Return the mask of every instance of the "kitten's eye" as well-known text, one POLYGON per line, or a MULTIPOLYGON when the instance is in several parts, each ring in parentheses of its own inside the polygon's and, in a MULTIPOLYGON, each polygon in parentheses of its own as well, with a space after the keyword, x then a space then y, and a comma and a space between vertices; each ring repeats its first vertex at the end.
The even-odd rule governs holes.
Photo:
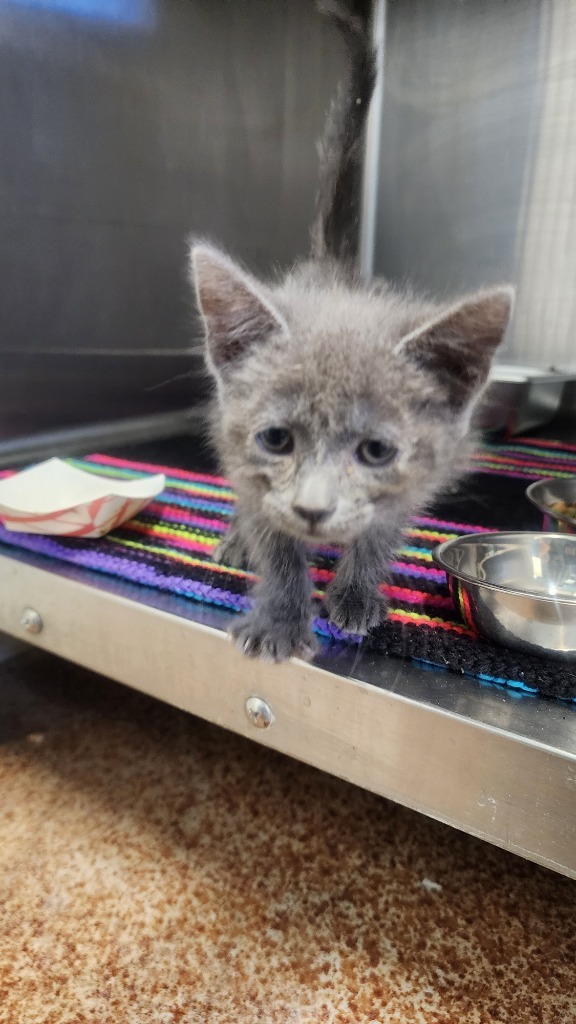
POLYGON ((382 466, 393 460, 397 452, 396 448, 392 445, 375 439, 364 440, 358 447, 356 454, 359 461, 366 465, 376 467, 382 466))
POLYGON ((286 455, 291 453, 294 447, 294 441, 292 433, 287 428, 279 427, 270 427, 261 432, 256 435, 256 441, 263 449, 273 454, 282 455, 286 455))

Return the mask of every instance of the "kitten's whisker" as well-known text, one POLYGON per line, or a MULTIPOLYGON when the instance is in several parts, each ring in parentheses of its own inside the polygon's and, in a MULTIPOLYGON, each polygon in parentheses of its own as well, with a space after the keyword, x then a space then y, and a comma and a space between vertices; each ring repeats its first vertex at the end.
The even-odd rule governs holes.
POLYGON ((190 378, 196 376, 195 371, 191 369, 175 375, 167 379, 149 386, 143 390, 147 392, 153 392, 179 380, 190 378))

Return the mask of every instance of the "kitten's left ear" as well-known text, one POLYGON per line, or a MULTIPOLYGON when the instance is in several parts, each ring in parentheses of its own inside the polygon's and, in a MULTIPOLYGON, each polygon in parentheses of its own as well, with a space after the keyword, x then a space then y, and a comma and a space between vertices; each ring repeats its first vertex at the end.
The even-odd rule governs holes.
POLYGON ((502 340, 511 315, 514 299, 514 288, 503 286, 464 299, 431 321, 415 330, 401 340, 395 351, 408 359, 416 367, 429 372, 445 394, 448 404, 456 411, 462 410, 473 400, 487 380, 493 355, 502 340))
POLYGON ((192 247, 191 253, 192 275, 199 307, 204 322, 209 360, 215 370, 221 372, 244 355, 253 344, 264 341, 272 334, 288 334, 285 321, 266 296, 264 290, 254 278, 242 270, 224 254, 208 246, 200 244, 192 247))

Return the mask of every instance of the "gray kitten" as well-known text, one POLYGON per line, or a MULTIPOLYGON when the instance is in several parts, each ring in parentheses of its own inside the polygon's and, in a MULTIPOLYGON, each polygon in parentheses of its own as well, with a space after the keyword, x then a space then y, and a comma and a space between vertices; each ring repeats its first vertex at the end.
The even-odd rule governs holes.
POLYGON ((435 494, 455 479, 470 427, 471 414, 485 384, 493 355, 508 324, 514 293, 508 286, 490 289, 446 305, 420 300, 381 281, 363 286, 356 273, 358 181, 362 132, 374 79, 367 4, 357 0, 326 0, 320 5, 342 29, 348 47, 350 70, 348 89, 342 89, 331 111, 321 150, 321 180, 310 260, 299 264, 278 283, 261 283, 213 246, 196 242, 192 248, 193 278, 205 330, 207 363, 217 386, 212 428, 223 466, 238 495, 237 516, 214 557, 232 565, 247 559, 261 577, 254 609, 234 624, 232 634, 243 653, 279 662, 294 655, 309 658, 315 649, 311 628, 311 588, 307 567, 307 545, 338 545, 344 548, 336 576, 326 590, 325 603, 333 624, 354 634, 366 635, 385 615, 385 602, 378 589, 409 516, 426 507, 435 494))

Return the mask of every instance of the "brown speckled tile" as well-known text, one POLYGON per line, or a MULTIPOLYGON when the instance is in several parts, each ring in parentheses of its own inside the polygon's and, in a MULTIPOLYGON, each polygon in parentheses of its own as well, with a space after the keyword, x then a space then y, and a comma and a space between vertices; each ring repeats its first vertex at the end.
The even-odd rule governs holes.
POLYGON ((0 1021, 5 1024, 346 1024, 385 1022, 392 1024, 570 1024, 576 1020, 576 886, 572 882, 146 698, 43 655, 25 653, 0 668, 0 760, 2 837, 0 847, 0 1021))

